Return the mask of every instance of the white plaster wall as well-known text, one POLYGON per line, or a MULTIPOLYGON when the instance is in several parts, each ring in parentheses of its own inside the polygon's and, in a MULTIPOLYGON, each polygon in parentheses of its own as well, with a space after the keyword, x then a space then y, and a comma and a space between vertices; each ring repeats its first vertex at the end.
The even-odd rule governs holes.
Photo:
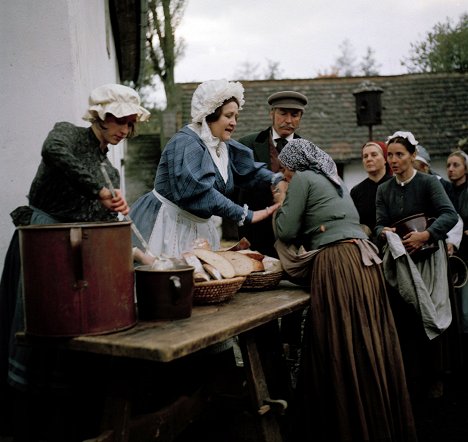
MULTIPOLYGON (((26 196, 39 163, 42 142, 56 121, 66 121, 85 126, 89 124, 80 118, 86 109, 88 94, 93 88, 102 84, 118 82, 118 74, 116 57, 106 0, 2 0, 0 18, 0 83, 2 134, 0 141, 0 189, 1 193, 0 230, 0 269, 3 268, 4 259, 14 228, 9 213, 18 206, 27 204, 26 196)), ((111 149, 111 160, 118 166, 123 155, 123 144, 111 149)))

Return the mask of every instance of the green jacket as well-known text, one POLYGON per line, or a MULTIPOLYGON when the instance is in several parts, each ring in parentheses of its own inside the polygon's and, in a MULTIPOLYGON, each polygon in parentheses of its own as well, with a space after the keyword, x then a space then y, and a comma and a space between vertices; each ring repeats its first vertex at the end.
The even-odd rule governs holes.
POLYGON ((297 171, 290 182, 285 200, 276 213, 275 220, 277 237, 286 243, 300 243, 308 250, 314 250, 334 242, 346 239, 363 239, 367 238, 359 223, 359 215, 347 188, 343 185, 343 197, 340 197, 335 186, 324 175, 307 169, 306 171, 297 171))

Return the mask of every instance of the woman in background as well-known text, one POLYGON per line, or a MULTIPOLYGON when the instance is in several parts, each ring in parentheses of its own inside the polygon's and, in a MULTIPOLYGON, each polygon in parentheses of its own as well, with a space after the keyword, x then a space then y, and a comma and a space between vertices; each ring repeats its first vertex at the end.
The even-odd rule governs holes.
MULTIPOLYGON (((458 256, 466 262, 468 261, 468 185, 467 177, 468 171, 468 155, 462 150, 451 152, 447 159, 447 175, 452 185, 452 200, 456 210, 462 219, 463 225, 463 233, 460 245, 456 252, 458 256)), ((464 351, 468 355, 468 285, 459 289, 459 296, 461 312, 461 328, 464 335, 464 351)))
POLYGON ((457 224, 458 216, 440 181, 434 176, 418 172, 413 167, 418 142, 411 132, 398 131, 389 137, 387 144, 389 164, 394 174, 393 178, 378 187, 376 202, 377 216, 376 235, 383 246, 385 275, 390 291, 390 296, 405 363, 406 375, 412 397, 415 401, 422 396, 440 397, 443 393, 443 373, 448 369, 450 361, 446 358, 449 348, 449 335, 445 332, 452 322, 452 308, 450 298, 451 287, 448 275, 447 258, 445 242, 448 232, 457 224), (422 213, 427 218, 434 218, 432 224, 427 223, 425 231, 412 230, 401 238, 396 235, 394 224, 405 218, 422 213), (422 255, 423 247, 435 243, 439 249, 431 254, 422 255))
POLYGON ((276 247, 284 268, 289 268, 288 256, 283 252, 286 246, 304 246, 311 259, 303 262, 305 274, 309 275, 311 299, 306 315, 301 359, 297 387, 297 414, 299 418, 296 424, 299 434, 307 436, 298 440, 331 441, 417 441, 397 333, 386 292, 384 280, 376 247, 367 238, 359 223, 359 216, 347 189, 338 176, 336 166, 331 157, 305 138, 289 141, 278 157, 285 170, 285 179, 289 182, 287 193, 279 192, 276 197, 282 204, 275 214, 276 247))
POLYGON ((392 177, 387 161, 387 147, 385 143, 380 141, 369 141, 362 146, 362 162, 368 176, 362 181, 351 189, 350 194, 358 211, 361 223, 370 237, 372 238, 372 233, 375 227, 376 219, 375 200, 378 186, 392 177))

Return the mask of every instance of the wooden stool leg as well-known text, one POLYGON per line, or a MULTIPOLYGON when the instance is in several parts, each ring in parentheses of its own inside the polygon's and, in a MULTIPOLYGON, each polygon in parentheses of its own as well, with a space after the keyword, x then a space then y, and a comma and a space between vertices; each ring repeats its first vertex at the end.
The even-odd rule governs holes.
POLYGON ((242 353, 247 380, 253 404, 259 415, 258 421, 258 428, 262 442, 282 442, 282 435, 273 409, 275 405, 286 407, 287 405, 285 401, 272 401, 269 396, 269 393, 253 332, 248 332, 239 336, 239 343, 242 353))

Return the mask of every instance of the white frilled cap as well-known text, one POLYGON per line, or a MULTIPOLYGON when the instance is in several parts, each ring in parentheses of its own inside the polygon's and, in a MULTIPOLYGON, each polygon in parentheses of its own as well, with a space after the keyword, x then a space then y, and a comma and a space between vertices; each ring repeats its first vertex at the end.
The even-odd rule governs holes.
POLYGON ((89 100, 89 107, 83 118, 85 121, 93 121, 98 117, 102 120, 104 120, 107 112, 118 118, 137 114, 137 121, 144 121, 148 120, 151 113, 140 105, 140 98, 137 92, 133 89, 124 85, 114 84, 107 84, 96 88, 90 93, 89 100))
POLYGON ((407 139, 409 142, 411 144, 416 147, 418 145, 418 141, 415 139, 414 135, 410 132, 401 131, 397 131, 392 135, 388 137, 386 142, 388 143, 390 140, 396 137, 399 137, 407 139))
POLYGON ((220 79, 218 80, 209 80, 200 84, 195 91, 192 97, 191 109, 192 123, 201 123, 205 117, 213 113, 218 107, 222 105, 224 101, 233 97, 237 99, 239 103, 239 111, 245 102, 243 97, 244 89, 240 82, 230 82, 225 79, 220 79))

